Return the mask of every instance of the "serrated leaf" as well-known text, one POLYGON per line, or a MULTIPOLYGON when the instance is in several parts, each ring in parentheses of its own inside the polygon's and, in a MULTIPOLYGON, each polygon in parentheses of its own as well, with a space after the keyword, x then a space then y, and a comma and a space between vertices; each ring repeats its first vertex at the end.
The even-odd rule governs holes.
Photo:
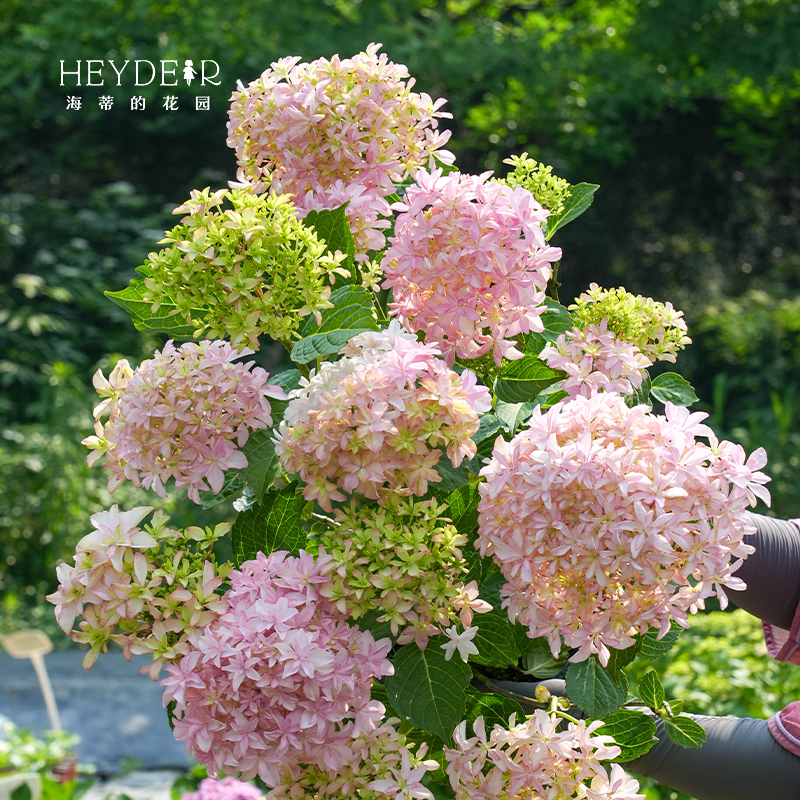
POLYGON ((547 308, 540 318, 543 324, 543 332, 532 332, 526 335, 523 351, 526 355, 538 356, 542 348, 548 343, 557 341, 558 336, 573 328, 575 324, 570 312, 562 305, 550 297, 545 297, 545 303, 547 308))
POLYGON ((495 381, 494 392, 498 400, 509 403, 517 403, 531 400, 545 388, 563 379, 566 375, 562 371, 552 369, 537 357, 527 355, 521 359, 505 363, 501 372, 495 381))
POLYGON ((353 336, 365 331, 378 331, 379 327, 374 317, 371 294, 361 286, 346 285, 334 291, 329 298, 335 307, 322 311, 321 324, 317 324, 316 320, 312 315, 307 319, 301 331, 302 338, 292 347, 291 358, 295 363, 304 364, 316 358, 320 358, 338 352, 353 336))
POLYGON ((672 714, 674 716, 681 714, 684 706, 684 701, 680 699, 674 699, 672 700, 665 701, 665 705, 669 706, 669 710, 672 714))
POLYGON ((612 761, 619 762, 627 762, 639 757, 649 751, 657 742, 657 729, 654 721, 646 714, 640 711, 629 709, 621 709, 602 719, 604 723, 598 734, 612 736, 621 750, 620 755, 612 761))
POLYGON ((258 504, 238 515, 231 531, 232 546, 234 558, 237 568, 245 561, 253 559, 260 552, 268 554, 277 550, 287 550, 295 555, 306 544, 307 534, 303 527, 301 515, 306 502, 302 495, 296 492, 297 484, 293 483, 280 491, 267 493, 258 504))
MULTIPOLYGON (((195 330, 191 325, 187 325, 183 317, 177 314, 177 304, 166 295, 162 295, 160 299, 160 306, 157 312, 153 313, 152 308, 153 302, 144 300, 145 287, 143 278, 132 279, 130 286, 120 291, 114 292, 104 291, 105 296, 124 309, 129 313, 137 330, 162 332, 177 340, 192 340, 195 330)), ((207 312, 204 308, 193 309, 192 317, 201 317, 207 312)))
POLYGON ((625 395, 625 403, 630 408, 639 405, 646 405, 649 409, 653 407, 650 402, 651 384, 650 376, 646 374, 643 379, 642 383, 639 388, 635 389, 631 395, 625 395))
POLYGON ((523 657, 524 673, 541 680, 555 677, 562 671, 568 660, 569 652, 559 653, 558 659, 553 656, 546 638, 540 637, 532 640, 533 645, 523 657))
POLYGON ((586 211, 593 201, 593 196, 600 185, 581 183, 570 187, 569 194, 565 200, 563 209, 556 214, 551 214, 546 220, 546 239, 550 239, 556 231, 562 228, 586 211))
POLYGON ((498 432, 502 430, 505 424, 499 415, 488 413, 480 417, 479 422, 479 428, 471 438, 477 445, 488 440, 492 448, 498 432))
POLYGON ((576 704, 591 717, 603 717, 614 711, 622 705, 626 698, 626 691, 616 685, 593 656, 582 662, 570 664, 566 674, 566 684, 567 694, 572 702, 576 704))
POLYGON ((478 505, 480 498, 477 483, 470 483, 457 489, 443 499, 449 506, 447 514, 459 533, 467 537, 468 543, 461 549, 469 572, 460 579, 466 584, 474 580, 480 585, 489 575, 499 570, 491 558, 483 558, 475 546, 478 528, 478 505))
POLYGON ((354 265, 355 245, 346 213, 347 203, 336 209, 316 211, 310 211, 303 220, 303 224, 309 227, 313 227, 319 238, 324 240, 330 253, 334 254, 337 250, 348 256, 340 265, 350 271, 351 276, 349 280, 337 275, 336 284, 351 283, 356 280, 354 265))
POLYGON ((641 678, 639 685, 638 695, 642 701, 655 711, 658 711, 663 706, 665 695, 663 687, 654 669, 648 669, 641 678))
POLYGON ((653 397, 665 404, 669 401, 678 406, 689 406, 698 401, 697 397, 691 384, 682 377, 676 373, 668 372, 657 376, 652 382, 650 393, 653 397))
POLYGON ((664 720, 663 723, 665 732, 671 741, 682 747, 692 749, 700 747, 706 740, 706 732, 699 724, 689 717, 684 715, 679 715, 670 720, 664 720))
POLYGON ((439 737, 445 742, 450 743, 453 731, 463 718, 466 704, 465 691, 473 673, 457 654, 447 661, 438 636, 430 639, 424 652, 414 644, 401 647, 394 657, 394 675, 387 677, 385 683, 390 702, 400 715, 410 721, 413 725, 439 737))
POLYGON ((479 664, 498 667, 516 666, 521 654, 516 645, 516 639, 513 627, 509 620, 506 612, 495 606, 492 611, 480 614, 474 614, 471 625, 479 628, 472 642, 478 649, 478 654, 470 655, 470 661, 479 664))
POLYGON ((639 635, 640 643, 639 656, 648 660, 657 660, 671 649, 677 641, 683 629, 678 626, 673 626, 662 639, 657 639, 658 630, 654 628, 650 628, 644 636, 639 635))
POLYGON ((464 718, 467 722, 467 731, 468 735, 472 733, 472 725, 479 716, 483 716, 486 732, 490 734, 495 724, 508 728, 509 718, 512 714, 516 714, 516 723, 521 722, 525 716, 521 705, 515 700, 492 693, 482 693, 470 685, 466 691, 466 706, 464 718))
POLYGON ((259 503, 278 477, 286 474, 275 451, 275 445, 272 441, 273 430, 259 430, 252 433, 241 450, 248 459, 248 466, 241 471, 242 476, 255 494, 259 503))

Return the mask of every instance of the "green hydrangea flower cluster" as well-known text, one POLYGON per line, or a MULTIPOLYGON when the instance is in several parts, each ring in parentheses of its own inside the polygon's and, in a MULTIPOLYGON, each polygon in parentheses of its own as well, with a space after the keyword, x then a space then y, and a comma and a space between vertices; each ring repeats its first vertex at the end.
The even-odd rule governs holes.
POLYGON ((334 528, 323 531, 315 541, 316 546, 331 555, 336 566, 321 593, 336 603, 339 610, 357 620, 373 609, 382 611, 377 621, 390 623, 392 632, 401 644, 416 641, 423 650, 429 636, 440 633, 440 626, 457 619, 456 610, 467 605, 461 576, 467 571, 460 548, 468 542, 445 517, 449 506, 433 499, 421 500, 390 495, 382 506, 356 509, 355 505, 335 510, 334 528))
POLYGON ((567 181, 552 174, 552 168, 529 157, 526 152, 519 156, 512 156, 502 162, 514 167, 504 178, 496 180, 511 187, 521 186, 529 191, 542 206, 553 214, 559 213, 563 210, 565 199, 569 195, 570 185, 567 181))
POLYGON ((330 307, 329 296, 336 274, 350 275, 341 265, 345 255, 332 255, 313 229, 305 226, 296 216, 295 208, 288 196, 256 195, 244 188, 213 192, 207 187, 203 191, 193 190, 190 199, 172 212, 188 214, 158 243, 172 245, 156 253, 151 253, 140 270, 145 276, 145 301, 151 302, 154 314, 166 300, 176 306, 176 314, 195 330, 195 338, 228 339, 238 351, 247 346, 258 350, 258 336, 263 333, 289 346, 298 335, 301 318, 313 313, 319 320, 321 310, 330 307), (220 209, 226 199, 231 207, 225 210, 220 209))
POLYGON ((606 318, 608 330, 613 332, 618 338, 635 345, 653 362, 660 360, 675 362, 677 351, 691 343, 682 311, 675 310, 671 303, 662 304, 650 298, 633 295, 621 287, 617 289, 605 289, 592 282, 588 291, 580 295, 575 304, 569 307, 577 324, 582 328, 586 325, 598 324, 606 318))

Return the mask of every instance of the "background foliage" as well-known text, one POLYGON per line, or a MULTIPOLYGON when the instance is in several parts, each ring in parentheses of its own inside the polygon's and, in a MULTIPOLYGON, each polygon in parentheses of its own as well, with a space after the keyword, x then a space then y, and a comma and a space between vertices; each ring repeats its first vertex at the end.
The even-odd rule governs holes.
MULTIPOLYGON (((694 342, 676 366, 694 385, 719 434, 769 452, 775 515, 800 517, 800 418, 797 412, 800 351, 800 68, 800 3, 789 0, 408 0, 255 0, 216 5, 195 0, 0 0, 0 396, 0 481, 5 501, 0 512, 0 591, 9 625, 22 606, 36 606, 54 585, 54 567, 87 531, 87 516, 112 502, 152 504, 152 497, 105 493, 102 471, 86 469, 79 440, 90 430, 91 374, 123 354, 135 362, 152 346, 100 291, 122 288, 173 220, 169 212, 195 187, 220 187, 235 176, 234 154, 225 145, 226 102, 238 79, 248 83, 279 56, 350 55, 380 40, 390 58, 407 64, 419 90, 446 97, 454 118, 452 148, 463 171, 505 170, 502 159, 525 150, 568 179, 601 184, 591 211, 562 234, 561 300, 568 302, 592 280, 670 301, 685 310, 694 342), (220 65, 220 87, 134 87, 129 79, 117 88, 108 67, 105 87, 60 86, 60 61, 73 70, 76 59, 151 59, 215 59, 220 65), (210 96, 210 111, 194 111, 196 94, 210 96), (130 111, 133 94, 145 96, 146 111, 130 111), (166 94, 178 96, 178 111, 161 108, 166 94), (81 110, 66 110, 67 95, 81 96, 81 110), (100 94, 115 98, 108 112, 97 107, 100 94)), ((274 370, 277 354, 260 353, 261 362, 274 370)))

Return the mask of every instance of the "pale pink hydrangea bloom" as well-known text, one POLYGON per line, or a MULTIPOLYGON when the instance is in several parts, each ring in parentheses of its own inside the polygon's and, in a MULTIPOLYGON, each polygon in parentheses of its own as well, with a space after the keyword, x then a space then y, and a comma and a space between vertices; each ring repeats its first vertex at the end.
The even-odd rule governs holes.
POLYGON ((172 477, 177 488, 188 487, 188 497, 199 504, 199 490, 221 491, 226 470, 247 467, 247 458, 239 449, 248 441, 250 430, 270 428, 272 423, 268 398, 285 399, 286 395, 280 387, 267 385, 268 373, 252 364, 233 363, 234 359, 254 352, 246 348, 239 353, 223 340, 184 344, 177 350, 171 341, 132 372, 126 360, 119 361, 108 382, 98 369, 94 379, 95 387, 105 400, 95 408, 95 435, 82 440, 92 451, 87 460, 90 466, 106 454, 105 466, 114 473, 107 483, 111 493, 127 478, 135 485, 151 489, 161 496, 166 496, 165 485, 172 477), (105 410, 111 414, 104 425, 99 421, 105 410))
POLYGON ((386 721, 374 730, 362 734, 351 741, 345 763, 337 770, 328 769, 322 763, 293 764, 286 767, 281 776, 281 782, 268 793, 266 800, 296 800, 302 798, 340 800, 347 798, 410 800, 414 798, 433 800, 433 794, 420 782, 425 772, 438 769, 440 765, 436 760, 423 760, 427 750, 427 744, 420 745, 416 752, 410 750, 406 738, 396 730, 393 724, 400 721, 394 718, 386 721))
POLYGON ((263 796, 262 792, 256 787, 229 776, 219 781, 212 778, 203 779, 199 785, 197 791, 184 794, 180 800, 261 800, 263 796))
POLYGON ((453 164, 453 154, 443 149, 450 132, 438 130, 438 119, 452 116, 438 110, 446 101, 410 91, 414 84, 405 66, 388 61, 385 54, 378 55, 379 44, 370 44, 364 52, 350 58, 318 59, 308 64, 295 57, 281 58, 246 88, 242 86, 233 94, 228 126, 228 145, 236 150, 239 166, 238 181, 253 183, 258 192, 268 182, 273 193, 290 193, 303 218, 310 210, 335 209, 348 202, 347 213, 355 237, 359 260, 366 260, 368 250, 382 250, 386 240, 381 230, 389 225, 390 208, 386 198, 395 191, 395 186, 435 156, 444 164, 453 164))
POLYGON ((487 387, 478 385, 474 374, 466 370, 459 376, 440 359, 435 345, 421 344, 394 320, 387 331, 358 334, 340 352, 346 357, 322 365, 320 371, 301 381, 301 388, 293 392, 280 428, 275 450, 287 472, 297 473, 305 483, 304 496, 331 511, 331 501, 345 501, 345 493, 357 492, 371 499, 380 499, 385 491, 419 495, 426 494, 428 483, 442 480, 435 469, 443 448, 454 466, 474 456, 477 448, 471 437, 479 428, 478 413, 490 410, 491 401, 487 387))
POLYGON ((410 331, 423 331, 427 341, 437 343, 450 365, 456 356, 473 359, 493 350, 494 361, 521 358, 522 353, 514 347, 516 335, 544 329, 540 316, 545 310, 545 289, 551 273, 550 263, 561 259, 561 250, 547 245, 541 227, 548 214, 528 190, 487 181, 491 172, 476 176, 420 171, 401 202, 392 207, 401 211, 397 218, 393 237, 381 263, 386 276, 384 288, 393 287, 394 299, 389 308, 410 331))
POLYGON ((582 330, 576 327, 559 336, 556 341, 545 346, 539 356, 549 367, 567 372, 567 377, 561 388, 571 397, 578 395, 587 397, 599 391, 614 392, 630 395, 641 386, 646 370, 653 362, 635 345, 624 341, 607 329, 607 322, 604 318, 599 324, 585 326, 582 330))
POLYGON ((745 584, 732 574, 754 548, 743 543, 743 535, 754 532, 745 510, 759 498, 769 504, 768 477, 758 471, 767 461, 762 448, 747 458, 740 445, 718 440, 702 420, 708 415, 667 404, 665 417, 648 413, 645 406, 628 407, 617 393, 598 393, 589 398, 578 397, 547 410, 535 409, 528 427, 508 443, 498 437, 492 459, 481 472, 478 542, 482 556, 492 555, 507 581, 502 591, 509 616, 528 628, 529 637, 547 636, 554 655, 560 651, 562 635, 567 646, 580 649, 570 660, 581 661, 596 653, 604 666, 612 648, 625 649, 634 643, 633 636, 652 625, 665 635, 672 620, 688 628, 688 613, 704 607, 704 599, 716 593, 724 609, 727 602, 722 586, 740 591, 745 584), (695 440, 707 436, 710 445, 695 440))
POLYGON ((263 552, 230 575, 231 588, 223 597, 227 610, 192 638, 193 649, 176 664, 168 664, 164 704, 176 701, 174 733, 178 740, 185 741, 191 753, 215 773, 237 773, 244 781, 259 775, 269 787, 279 785, 283 768, 293 764, 316 762, 333 771, 343 767, 351 753, 351 740, 374 729, 385 713, 384 705, 370 699, 372 680, 394 673, 387 656, 392 640, 375 641, 372 635, 348 624, 345 617, 319 592, 331 568, 331 558, 321 551, 317 559, 302 551, 298 558, 279 550, 266 557, 263 552))
MULTIPOLYGON (((195 557, 193 565, 185 558, 179 576, 177 564, 160 564, 156 557, 162 543, 172 543, 182 537, 179 532, 165 527, 166 517, 157 511, 148 533, 137 526, 153 507, 136 507, 124 513, 115 505, 108 510, 96 513, 90 518, 95 530, 78 542, 73 566, 63 562, 56 568, 60 587, 46 598, 56 606, 55 613, 59 625, 74 641, 91 646, 83 661, 84 668, 89 669, 111 641, 121 645, 126 658, 130 660, 132 654, 151 654, 154 660, 150 667, 142 668, 155 680, 166 661, 176 660, 189 650, 188 638, 195 629, 208 624, 224 608, 215 592, 224 583, 219 568, 212 562, 195 557), (76 617, 80 619, 79 630, 72 630, 76 617)), ((205 538, 200 528, 189 528, 182 536, 191 538, 205 538)), ((231 526, 224 524, 215 533, 217 539, 231 526)))
POLYGON ((622 752, 611 737, 598 732, 604 722, 568 722, 563 730, 559 730, 561 721, 542 710, 536 710, 533 715, 517 725, 512 714, 508 729, 496 724, 487 739, 483 717, 478 717, 473 725, 474 737, 467 737, 467 724, 464 720, 454 731, 455 748, 445 747, 446 769, 457 800, 495 800, 499 798, 585 798, 589 800, 644 800, 644 795, 638 793, 638 781, 626 778, 619 764, 612 765, 610 778, 602 762, 615 758, 622 752))

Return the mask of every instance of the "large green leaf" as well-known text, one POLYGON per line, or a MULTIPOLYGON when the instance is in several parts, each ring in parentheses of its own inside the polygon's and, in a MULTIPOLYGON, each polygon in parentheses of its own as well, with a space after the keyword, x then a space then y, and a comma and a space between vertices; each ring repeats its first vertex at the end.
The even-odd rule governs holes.
POLYGON ((441 455, 434 469, 441 478, 441 481, 435 483, 431 482, 430 486, 437 496, 451 493, 457 489, 470 484, 470 471, 466 461, 463 461, 459 467, 454 467, 445 452, 441 451, 441 455))
POLYGON ((671 741, 680 746, 686 748, 699 748, 706 740, 706 732, 696 721, 685 715, 681 715, 663 721, 665 732, 671 741))
POLYGON ((494 389, 497 399, 507 403, 522 403, 532 399, 547 387, 563 379, 566 375, 562 371, 553 369, 536 357, 527 355, 520 359, 505 363, 500 374, 496 379, 494 389))
POLYGON ((631 709, 621 709, 602 719, 605 725, 597 732, 601 735, 611 735, 621 750, 620 756, 612 760, 618 762, 626 762, 636 758, 648 752, 658 741, 656 725, 652 718, 640 711, 631 709))
POLYGON ((494 725, 499 725, 508 729, 510 715, 516 714, 516 722, 520 723, 525 715, 523 709, 517 701, 492 693, 482 693, 470 685, 466 691, 466 706, 464 718, 467 722, 467 734, 471 735, 473 730, 472 724, 479 716, 483 716, 487 736, 493 729, 494 725))
POLYGON ((199 494, 202 509, 209 509, 221 503, 241 491, 245 484, 241 470, 230 470, 226 473, 224 482, 220 491, 217 494, 210 490, 200 490, 199 494))
POLYGON ((304 364, 316 358, 320 358, 338 352, 354 335, 368 330, 377 331, 379 327, 374 317, 371 294, 361 286, 346 285, 334 291, 329 298, 334 307, 323 311, 321 324, 317 324, 316 320, 312 315, 307 319, 301 331, 302 339, 292 347, 291 357, 295 363, 304 364))
POLYGON ((593 196, 600 185, 581 183, 570 187, 569 194, 565 201, 563 209, 556 214, 551 214, 546 220, 546 237, 549 241, 555 232, 575 219, 588 209, 593 200, 593 196))
POLYGON ((616 685, 593 656, 584 661, 571 664, 566 673, 566 686, 568 697, 591 717, 603 717, 614 711, 622 705, 627 697, 624 689, 616 685))
POLYGON ((626 666, 634 661, 639 651, 640 645, 638 641, 637 643, 627 648, 622 650, 611 648, 608 662, 605 669, 615 682, 619 684, 619 675, 626 666))
POLYGON ((457 653, 447 662, 439 637, 432 637, 423 652, 414 644, 403 646, 394 657, 394 675, 387 677, 385 683, 390 702, 400 715, 410 721, 413 725, 437 736, 447 743, 452 741, 452 732, 463 718, 466 703, 465 692, 472 674, 468 665, 463 662, 457 653))
POLYGON ((682 377, 676 373, 668 372, 657 376, 652 382, 650 392, 652 396, 664 404, 670 402, 678 406, 688 406, 698 401, 697 397, 691 384, 682 377))
POLYGON ((333 255, 337 250, 348 256, 340 265, 349 270, 351 274, 350 281, 338 275, 336 284, 351 283, 356 279, 354 266, 355 245, 346 213, 347 203, 338 208, 332 210, 310 211, 303 220, 304 225, 314 228, 318 236, 326 242, 329 251, 333 255))
MULTIPOLYGON (((145 287, 143 278, 133 279, 127 288, 116 292, 103 292, 106 296, 129 313, 137 330, 162 332, 177 340, 192 339, 195 329, 186 323, 182 317, 176 313, 177 305, 167 295, 161 296, 159 309, 154 313, 152 309, 153 302, 144 300, 145 287)), ((193 316, 199 317, 203 315, 204 309, 198 308, 193 316)))
POLYGON ((628 407, 632 408, 638 405, 645 405, 652 409, 652 406, 650 401, 651 383, 650 376, 646 373, 639 388, 635 389, 631 395, 625 395, 625 402, 628 407))
POLYGON ((231 532, 233 554, 237 567, 245 561, 255 558, 259 551, 268 554, 277 550, 286 550, 295 554, 306 544, 307 534, 302 525, 301 512, 306 502, 302 495, 296 492, 297 484, 293 483, 280 491, 267 493, 260 503, 238 514, 231 532))

